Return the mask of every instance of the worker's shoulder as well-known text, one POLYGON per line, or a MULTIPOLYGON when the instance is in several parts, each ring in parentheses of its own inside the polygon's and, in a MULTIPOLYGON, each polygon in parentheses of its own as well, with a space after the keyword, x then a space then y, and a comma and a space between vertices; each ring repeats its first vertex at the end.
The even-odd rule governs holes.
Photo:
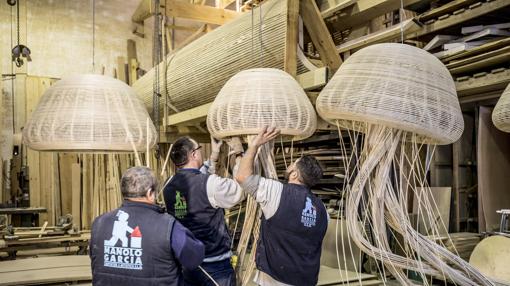
POLYGON ((94 225, 99 223, 105 220, 105 219, 115 217, 115 216, 120 209, 121 208, 117 208, 117 209, 112 210, 108 212, 102 214, 98 216, 93 220, 92 225, 92 229, 94 226, 94 225))

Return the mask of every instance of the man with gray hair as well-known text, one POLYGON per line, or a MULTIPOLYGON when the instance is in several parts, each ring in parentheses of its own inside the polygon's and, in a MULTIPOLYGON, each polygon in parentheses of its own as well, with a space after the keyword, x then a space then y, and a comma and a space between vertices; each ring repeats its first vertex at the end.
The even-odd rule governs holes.
POLYGON ((121 180, 121 190, 124 201, 121 207, 98 217, 93 222, 91 234, 90 251, 93 280, 93 285, 183 285, 181 269, 195 269, 202 261, 204 257, 204 245, 187 229, 161 208, 154 203, 157 193, 157 180, 151 169, 144 167, 133 167, 126 171, 121 180))

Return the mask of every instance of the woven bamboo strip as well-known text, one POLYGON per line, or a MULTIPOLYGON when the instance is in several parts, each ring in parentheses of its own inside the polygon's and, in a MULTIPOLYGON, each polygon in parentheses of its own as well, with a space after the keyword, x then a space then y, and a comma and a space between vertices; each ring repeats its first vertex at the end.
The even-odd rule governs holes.
POLYGON ((264 126, 274 126, 280 129, 282 134, 293 136, 297 138, 305 138, 311 136, 316 128, 316 116, 315 111, 310 101, 301 87, 290 75, 281 70, 264 68, 259 68, 241 71, 227 81, 210 107, 207 118, 207 124, 210 134, 217 138, 222 138, 239 135, 256 134, 264 126))

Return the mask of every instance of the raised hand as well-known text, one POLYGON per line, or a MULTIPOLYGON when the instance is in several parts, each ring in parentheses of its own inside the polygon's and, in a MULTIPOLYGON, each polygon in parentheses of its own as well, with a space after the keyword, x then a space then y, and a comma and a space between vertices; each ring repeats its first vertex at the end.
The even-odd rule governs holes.
POLYGON ((274 139, 280 134, 280 130, 275 127, 271 127, 265 126, 250 143, 250 146, 259 147, 264 144, 274 139))

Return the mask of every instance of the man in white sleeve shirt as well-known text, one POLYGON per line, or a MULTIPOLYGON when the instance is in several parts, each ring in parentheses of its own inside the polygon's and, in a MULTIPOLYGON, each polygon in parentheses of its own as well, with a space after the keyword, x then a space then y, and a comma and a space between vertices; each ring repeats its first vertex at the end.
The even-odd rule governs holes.
POLYGON ((256 252, 256 263, 258 271, 254 281, 259 285, 287 285, 308 286, 317 284, 320 265, 321 245, 326 232, 328 221, 328 214, 321 200, 312 193, 310 189, 322 178, 322 170, 316 159, 310 156, 303 156, 290 165, 286 172, 288 183, 284 184, 278 181, 264 178, 253 174, 253 164, 257 151, 260 146, 273 139, 280 133, 278 129, 265 127, 249 145, 248 149, 242 159, 235 178, 241 185, 246 193, 254 197, 261 207, 263 213, 260 234, 256 252))
MULTIPOLYGON (((175 141, 170 152, 170 157, 177 168, 176 174, 167 181, 163 191, 167 211, 194 234, 205 246, 205 257, 201 266, 219 285, 224 286, 236 285, 236 277, 230 261, 231 253, 231 239, 224 218, 224 208, 230 208, 242 201, 245 197, 244 193, 239 185, 235 180, 221 177, 206 171, 199 144, 194 140, 188 137, 181 137, 175 141)), ((185 285, 216 285, 200 268, 191 270, 184 269, 183 273, 185 285)), ((217 161, 221 143, 213 139, 211 159, 209 171, 214 171, 215 161, 217 161)), ((237 157, 242 154, 242 146, 240 140, 235 144, 230 143, 237 157)))

